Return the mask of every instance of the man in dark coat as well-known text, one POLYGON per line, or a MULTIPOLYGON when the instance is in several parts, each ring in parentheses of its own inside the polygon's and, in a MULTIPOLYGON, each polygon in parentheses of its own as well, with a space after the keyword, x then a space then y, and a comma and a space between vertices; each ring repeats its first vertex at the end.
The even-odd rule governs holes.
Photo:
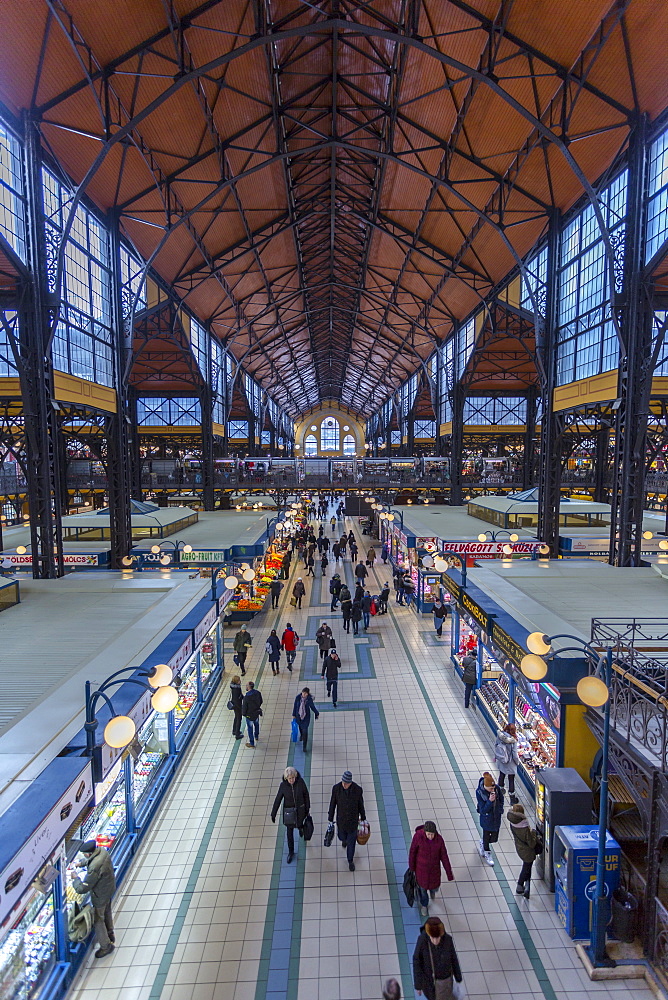
POLYGON ((363 789, 353 781, 352 773, 346 769, 342 775, 341 781, 333 786, 328 813, 329 823, 334 822, 336 812, 337 831, 339 839, 346 848, 349 867, 350 872, 355 870, 354 857, 359 820, 366 821, 366 816, 363 797, 363 789))
POLYGON ((310 689, 306 687, 296 696, 293 707, 293 718, 297 723, 299 728, 300 736, 304 753, 307 753, 308 732, 311 719, 311 711, 317 720, 319 716, 319 712, 310 693, 310 689))
POLYGON ((295 828, 301 829, 310 810, 310 798, 308 789, 303 778, 294 767, 287 767, 284 776, 273 804, 271 815, 272 822, 275 822, 276 816, 281 805, 283 802, 283 821, 286 828, 288 851, 287 863, 290 864, 294 858, 295 852, 294 832, 295 828), (286 813, 286 809, 296 809, 295 823, 290 823, 285 820, 291 815, 286 813))
POLYGON ((463 667, 462 679, 465 685, 465 699, 464 703, 466 708, 469 708, 471 696, 477 682, 477 655, 475 650, 471 650, 462 660, 462 669, 463 667))
POLYGON ((87 868, 85 879, 73 878, 72 887, 82 896, 90 892, 94 913, 94 927, 98 948, 95 954, 96 959, 103 957, 114 951, 115 935, 112 914, 111 901, 116 888, 116 883, 113 865, 110 855, 106 848, 97 845, 96 840, 89 840, 82 845, 81 850, 84 860, 79 866, 87 868))
POLYGON ((329 650, 328 654, 324 660, 321 676, 325 677, 326 683, 327 697, 331 695, 332 699, 333 707, 337 709, 338 691, 338 679, 340 663, 341 662, 335 648, 329 650))
POLYGON ((301 577, 299 577, 295 583, 293 589, 293 596, 296 601, 296 607, 301 608, 302 604, 301 604, 303 596, 305 595, 305 587, 301 577))
POLYGON ((359 622, 361 621, 363 613, 361 601, 355 600, 352 605, 351 618, 353 625, 353 635, 359 635, 359 622))
POLYGON ((355 567, 355 572, 356 582, 359 584, 364 584, 365 579, 367 575, 367 569, 363 562, 359 562, 355 567))
POLYGON ((316 632, 315 640, 320 652, 320 658, 324 659, 331 646, 336 644, 332 642, 332 631, 330 626, 325 622, 323 622, 316 632))
POLYGON ((273 579, 270 584, 271 604, 272 609, 277 608, 279 600, 280 593, 283 588, 283 584, 277 579, 273 579))
POLYGON ((254 682, 249 681, 246 686, 246 692, 243 698, 242 705, 242 715, 246 718, 248 737, 249 742, 245 743, 247 748, 254 748, 256 743, 259 739, 259 720, 262 713, 261 707, 263 699, 259 691, 255 690, 254 682))

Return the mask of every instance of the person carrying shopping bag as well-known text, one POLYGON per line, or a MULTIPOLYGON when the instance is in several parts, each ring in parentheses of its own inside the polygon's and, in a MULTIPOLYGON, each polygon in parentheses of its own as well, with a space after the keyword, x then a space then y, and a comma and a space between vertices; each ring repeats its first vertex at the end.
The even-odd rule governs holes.
POLYGON ((409 851, 408 868, 415 873, 421 915, 427 917, 428 911, 429 899, 433 900, 441 883, 441 865, 445 870, 449 881, 453 880, 454 876, 443 837, 439 834, 434 821, 428 821, 416 828, 409 851))
POLYGON ((413 969, 415 990, 418 995, 423 995, 429 1000, 453 1000, 453 981, 462 983, 462 973, 452 937, 447 933, 441 920, 437 917, 430 917, 423 926, 414 951, 413 960, 413 969))
POLYGON ((271 810, 271 818, 274 823, 282 802, 283 806, 282 820, 286 828, 288 850, 287 863, 291 863, 295 856, 295 847, 294 834, 295 828, 301 829, 310 811, 310 798, 308 788, 302 776, 294 767, 287 767, 285 771, 271 810))
POLYGON ((245 666, 248 652, 252 644, 251 635, 244 626, 237 633, 234 639, 233 647, 235 656, 235 662, 240 668, 242 677, 245 674, 245 666))
POLYGON ((308 732, 311 719, 311 712, 313 712, 315 719, 319 719, 319 712, 314 702, 308 687, 305 687, 300 694, 296 696, 293 707, 293 718, 297 723, 304 753, 307 753, 308 732))

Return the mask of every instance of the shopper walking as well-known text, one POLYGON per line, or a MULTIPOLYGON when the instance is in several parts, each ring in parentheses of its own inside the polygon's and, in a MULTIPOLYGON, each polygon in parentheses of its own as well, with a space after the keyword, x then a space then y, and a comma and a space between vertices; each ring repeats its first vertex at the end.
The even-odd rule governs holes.
POLYGON ((228 706, 233 710, 234 714, 232 733, 237 740, 242 738, 241 728, 243 695, 241 687, 241 679, 238 675, 234 675, 231 680, 230 685, 230 696, 228 706))
POLYGON ((437 831, 434 821, 428 821, 416 828, 409 851, 409 869, 415 873, 421 915, 426 917, 428 913, 429 898, 434 899, 441 882, 441 865, 444 867, 449 881, 454 880, 452 869, 443 837, 437 831))
POLYGON ((263 701, 261 693, 255 689, 254 682, 248 681, 246 687, 246 692, 244 695, 242 705, 242 714, 246 721, 248 737, 248 741, 245 746, 249 748, 254 748, 259 738, 259 734, 260 726, 259 721, 262 714, 261 706, 263 701))
POLYGON ((331 599, 330 610, 333 611, 336 609, 339 599, 342 587, 341 579, 338 573, 335 573, 330 581, 329 588, 331 599))
POLYGON ((333 515, 330 520, 331 529, 331 533, 334 534, 336 530, 337 518, 333 515))
POLYGON ((347 588, 342 588, 341 595, 341 610, 343 621, 343 626, 346 632, 350 633, 350 623, 352 612, 352 600, 349 589, 347 588))
POLYGON ((286 653, 286 664, 289 671, 292 672, 292 666, 296 656, 297 646, 300 640, 299 636, 293 628, 290 622, 288 623, 281 639, 281 647, 286 653))
POLYGON ((389 582, 385 582, 379 596, 379 614, 387 614, 388 610, 388 602, 390 594, 390 586, 389 582))
POLYGON ((434 602, 432 611, 433 615, 434 627, 436 634, 439 638, 442 636, 442 630, 444 622, 447 617, 448 611, 446 607, 440 599, 438 599, 434 602))
POLYGON ((373 568, 376 558, 376 554, 374 546, 370 546, 367 551, 367 562, 370 567, 373 568))
POLYGON ((273 579, 270 584, 271 604, 272 609, 278 608, 279 596, 283 588, 283 584, 277 579, 273 579))
POLYGON ((521 869, 516 888, 516 893, 529 899, 532 868, 540 843, 540 839, 536 830, 532 829, 526 816, 523 805, 517 802, 509 809, 506 815, 513 838, 516 851, 522 863, 521 869))
POLYGON ((321 573, 324 577, 329 562, 327 554, 323 552, 321 559, 321 573))
POLYGON ((251 647, 252 643, 251 635, 244 626, 236 634, 233 645, 235 661, 240 668, 242 676, 246 674, 245 666, 248 651, 251 647))
POLYGON ((349 540, 349 545, 350 557, 352 563, 357 559, 358 555, 358 549, 357 544, 354 538, 349 540))
POLYGON ((300 694, 296 696, 293 707, 293 718, 297 723, 304 753, 307 752, 308 731, 311 719, 312 711, 316 720, 319 716, 319 712, 314 702, 308 687, 305 687, 300 694))
POLYGON ((305 586, 301 577, 299 577, 295 583, 294 587, 292 592, 295 599, 295 606, 301 610, 302 603, 302 599, 305 594, 305 586))
POLYGON ((338 564, 341 554, 340 546, 338 542, 334 542, 332 546, 332 554, 337 564, 338 564))
POLYGON ((338 680, 340 663, 341 661, 334 647, 328 653, 323 662, 323 666, 321 674, 326 680, 326 693, 328 698, 331 695, 333 707, 337 709, 338 693, 338 680))
POLYGON ((381 550, 381 558, 385 566, 388 560, 389 553, 389 549, 387 543, 384 543, 381 550))
POLYGON ((341 781, 333 786, 328 813, 328 819, 330 823, 334 822, 335 814, 336 818, 338 838, 346 848, 349 871, 355 871, 354 857, 359 820, 366 821, 366 816, 363 797, 363 789, 353 781, 353 774, 347 770, 342 773, 341 781))
POLYGON ((282 557, 280 578, 284 580, 288 579, 290 569, 291 559, 292 552, 289 548, 282 557))
POLYGON ((362 619, 363 614, 361 601, 356 600, 352 602, 351 617, 353 628, 353 633, 356 637, 359 633, 359 623, 362 619))
POLYGON ((314 569, 315 561, 313 553, 309 553, 306 558, 307 576, 311 576, 315 577, 314 569))
POLYGON ((332 644, 334 645, 332 636, 333 636, 331 628, 326 622, 323 622, 316 632, 316 644, 318 645, 320 658, 324 659, 332 644))
POLYGON ((406 608, 410 606, 415 590, 415 585, 413 580, 409 571, 404 574, 402 581, 403 595, 405 599, 406 608))
POLYGON ((508 786, 511 806, 519 802, 515 794, 515 777, 519 763, 518 754, 518 747, 516 735, 516 726, 512 723, 508 723, 503 730, 498 730, 494 750, 494 757, 499 770, 498 786, 505 789, 506 774, 508 778, 508 786))
POLYGON ((364 626, 364 631, 368 630, 370 623, 370 619, 372 600, 370 592, 366 590, 362 598, 361 602, 364 626))
POLYGON ((415 990, 418 995, 424 994, 427 1000, 451 1000, 453 996, 453 981, 462 982, 462 973, 452 937, 447 933, 439 917, 430 917, 421 928, 421 932, 416 945, 413 957, 413 969, 415 990))
POLYGON ((355 571, 356 583, 363 586, 367 575, 367 569, 365 565, 360 561, 355 567, 355 571))
POLYGON ((271 810, 271 818, 274 823, 279 809, 283 804, 282 819, 286 829, 288 851, 287 864, 291 863, 295 856, 295 848, 294 833, 296 828, 300 830, 303 826, 304 822, 310 811, 310 798, 307 786, 302 776, 294 767, 287 767, 285 771, 271 810))
POLYGON ((272 629, 270 634, 266 641, 266 651, 268 655, 268 659, 272 669, 272 674, 276 675, 280 673, 280 669, 279 665, 281 653, 281 643, 277 635, 276 630, 272 629))
POLYGON ((72 886, 76 892, 83 896, 89 893, 94 911, 94 928, 98 949, 95 953, 95 958, 101 958, 113 952, 115 944, 115 934, 113 922, 111 902, 116 888, 116 883, 113 865, 110 854, 106 848, 98 845, 95 839, 85 841, 80 850, 84 860, 79 863, 79 867, 86 867, 86 874, 83 880, 78 877, 73 878, 72 886))
POLYGON ((498 835, 503 814, 504 792, 495 782, 490 772, 485 771, 479 781, 476 791, 477 808, 482 834, 478 849, 481 857, 488 865, 495 866, 490 850, 490 844, 498 841, 498 835))
POLYGON ((475 688, 477 683, 477 650, 472 650, 462 659, 462 669, 463 667, 462 677, 465 687, 465 695, 464 704, 465 708, 469 708, 470 704, 471 695, 475 688))

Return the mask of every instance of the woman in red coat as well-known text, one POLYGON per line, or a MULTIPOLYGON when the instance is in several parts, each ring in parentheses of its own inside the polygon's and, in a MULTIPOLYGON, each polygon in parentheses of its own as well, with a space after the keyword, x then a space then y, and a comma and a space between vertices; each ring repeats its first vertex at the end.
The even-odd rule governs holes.
POLYGON ((435 823, 427 820, 424 825, 416 828, 412 841, 409 853, 409 869, 415 873, 421 914, 426 917, 428 913, 429 896, 433 900, 441 882, 441 863, 449 879, 453 881, 454 877, 446 848, 443 838, 437 831, 435 823))

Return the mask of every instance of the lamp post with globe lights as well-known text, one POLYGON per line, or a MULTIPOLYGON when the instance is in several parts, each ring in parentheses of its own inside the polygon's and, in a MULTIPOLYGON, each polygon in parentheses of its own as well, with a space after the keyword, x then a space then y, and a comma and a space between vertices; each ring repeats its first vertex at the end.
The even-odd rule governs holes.
POLYGON ((447 559, 453 559, 457 561, 459 565, 461 576, 461 584, 464 589, 467 585, 467 577, 466 556, 449 550, 445 550, 434 556, 434 567, 438 573, 442 573, 447 572, 449 565, 447 559))
POLYGON ((527 639, 528 654, 521 659, 520 670, 530 680, 536 682, 544 680, 548 672, 548 662, 566 652, 583 652, 593 669, 590 673, 579 680, 576 687, 577 694, 583 705, 592 708, 603 708, 603 726, 601 772, 599 795, 599 814, 596 877, 589 956, 594 968, 614 967, 616 963, 608 956, 606 948, 606 930, 608 922, 607 889, 605 881, 605 860, 609 798, 608 791, 611 692, 612 678, 613 650, 611 645, 598 649, 576 636, 565 634, 549 636, 541 632, 532 632, 527 639), (576 644, 553 650, 553 643, 557 639, 570 641, 576 644))
POLYGON ((148 670, 131 667, 122 668, 109 676, 94 691, 90 681, 85 682, 85 717, 84 730, 86 734, 86 754, 92 761, 94 779, 97 783, 102 779, 101 770, 100 748, 96 748, 96 734, 98 723, 95 713, 98 702, 102 700, 108 707, 111 717, 104 728, 104 740, 108 746, 119 749, 128 746, 136 736, 136 724, 129 716, 116 714, 111 698, 107 693, 110 689, 127 683, 136 685, 143 689, 152 691, 151 704, 155 711, 165 714, 173 710, 178 700, 178 691, 171 684, 173 677, 171 668, 166 664, 159 664, 148 670), (127 675, 137 673, 136 677, 127 675))

